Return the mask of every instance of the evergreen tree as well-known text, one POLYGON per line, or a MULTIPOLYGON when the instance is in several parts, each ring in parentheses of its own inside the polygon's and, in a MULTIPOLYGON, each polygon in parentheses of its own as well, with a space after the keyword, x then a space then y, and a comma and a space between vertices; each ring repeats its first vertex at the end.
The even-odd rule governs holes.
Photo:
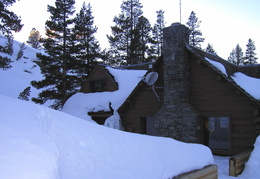
POLYGON ((121 8, 121 12, 122 13, 117 16, 115 16, 113 21, 116 25, 111 27, 112 33, 112 34, 113 35, 107 36, 111 47, 110 52, 113 57, 114 58, 119 62, 123 60, 125 63, 130 64, 134 64, 135 62, 134 61, 136 53, 136 45, 135 47, 134 41, 136 41, 136 37, 135 37, 137 32, 136 28, 137 26, 138 20, 142 15, 143 14, 142 9, 142 4, 138 1, 140 0, 127 0, 122 2, 121 8))
POLYGON ((22 29, 23 25, 21 24, 21 20, 16 14, 11 11, 8 10, 8 6, 9 8, 14 2, 15 4, 16 0, 4 0, 0 1, 0 33, 2 33, 4 35, 10 35, 12 31, 18 32, 22 29))
MULTIPOLYGON (((149 47, 148 44, 150 40, 151 25, 150 24, 148 19, 142 16, 138 19, 138 21, 135 32, 136 32, 134 37, 135 37, 132 45, 136 46, 135 47, 135 53, 133 61, 134 64, 147 62, 148 60, 148 51, 149 47)), ((134 49, 133 47, 132 49, 134 49)))
POLYGON ((24 51, 26 48, 24 43, 23 42, 20 46, 20 48, 18 52, 16 60, 19 60, 21 57, 22 59, 22 57, 24 53, 24 51))
POLYGON ((8 35, 7 38, 6 46, 3 48, 3 52, 8 54, 11 55, 13 54, 13 36, 8 35))
POLYGON ((70 73, 71 68, 71 64, 76 63, 72 55, 70 43, 71 39, 71 28, 73 24, 73 20, 71 17, 74 13, 74 8, 75 0, 56 0, 55 6, 48 5, 48 11, 51 15, 49 20, 46 21, 46 34, 48 38, 44 40, 43 45, 45 50, 48 55, 38 54, 38 58, 41 60, 42 68, 42 72, 45 78, 41 81, 32 81, 32 85, 38 89, 44 88, 40 94, 39 94, 38 98, 32 98, 37 103, 44 103, 48 100, 53 100, 54 104, 51 107, 55 109, 60 109, 66 101, 75 91, 75 89, 73 85, 75 76, 70 73))
POLYGON ((201 48, 201 43, 204 42, 205 39, 200 36, 202 36, 202 32, 198 29, 200 26, 201 21, 198 21, 198 18, 196 17, 196 13, 193 12, 195 11, 192 11, 189 17, 187 24, 190 30, 190 34, 189 41, 190 45, 195 46, 193 47, 201 48))
POLYGON ((38 49, 42 46, 40 45, 41 43, 40 44, 41 37, 40 32, 34 28, 31 30, 31 31, 27 41, 27 45, 28 44, 32 47, 36 49, 38 49))
POLYGON ((12 62, 10 58, 8 57, 4 57, 0 56, 0 68, 4 70, 6 70, 12 67, 10 64, 12 62))
POLYGON ((156 11, 157 15, 157 20, 153 28, 152 29, 151 46, 149 50, 149 59, 155 60, 160 56, 162 55, 163 36, 163 30, 165 26, 164 17, 164 11, 162 10, 158 10, 160 11, 156 11))
POLYGON ((241 65, 243 65, 243 58, 244 60, 242 49, 239 45, 238 43, 236 47, 236 48, 232 50, 232 53, 231 51, 229 58, 228 56, 228 61, 238 66, 241 65))
POLYGON ((30 91, 31 93, 31 87, 30 86, 26 88, 25 87, 24 91, 19 94, 18 99, 29 101, 30 91))
POLYGON ((256 54, 254 51, 256 50, 254 43, 254 40, 253 42, 250 38, 248 41, 248 44, 246 45, 247 47, 245 55, 244 62, 245 66, 247 64, 256 64, 257 62, 258 57, 257 59, 256 54))
POLYGON ((74 42, 74 52, 76 57, 78 61, 78 67, 75 68, 79 71, 77 71, 79 75, 78 76, 82 81, 82 76, 89 74, 90 71, 94 68, 97 63, 97 58, 100 58, 100 46, 94 35, 97 31, 97 27, 95 26, 94 25, 94 18, 92 15, 92 8, 90 4, 89 3, 86 7, 85 1, 80 11, 76 16, 75 21, 75 26, 73 30, 75 44, 74 42))
POLYGON ((215 50, 214 50, 212 45, 208 43, 208 44, 205 51, 210 53, 217 54, 215 50))

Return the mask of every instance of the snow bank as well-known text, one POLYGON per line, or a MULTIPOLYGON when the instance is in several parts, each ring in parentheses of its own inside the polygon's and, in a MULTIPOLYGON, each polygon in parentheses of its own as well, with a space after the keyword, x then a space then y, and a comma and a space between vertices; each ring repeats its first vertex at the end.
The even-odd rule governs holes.
POLYGON ((240 178, 255 179, 260 178, 260 146, 260 135, 256 140, 255 144, 254 145, 254 150, 253 150, 249 159, 245 166, 245 168, 243 172, 239 177, 240 178))
POLYGON ((132 179, 160 179, 169 178, 182 173, 201 168, 205 166, 213 163, 213 157, 209 148, 204 145, 183 143, 169 138, 155 137, 124 132, 112 129, 68 115, 68 114, 33 104, 34 103, 13 99, 8 97, 0 96, 0 129, 1 133, 0 138, 0 178, 10 179, 13 178, 26 179, 30 178, 45 179, 80 179, 84 178, 99 179, 113 179, 117 178, 132 179))
POLYGON ((250 77, 240 72, 236 72, 232 77, 233 80, 242 88, 253 97, 258 100, 260 100, 260 90, 256 90, 256 89, 260 89, 260 79, 256 78, 250 77))
POLYGON ((119 86, 119 90, 112 92, 107 92, 85 93, 77 93, 68 99, 63 107, 62 111, 80 118, 84 119, 89 117, 87 112, 110 111, 109 104, 111 104, 111 106, 114 110, 116 112, 126 99, 131 93, 140 81, 145 74, 147 70, 129 70, 115 69, 110 67, 106 67, 109 71, 114 77, 119 86))

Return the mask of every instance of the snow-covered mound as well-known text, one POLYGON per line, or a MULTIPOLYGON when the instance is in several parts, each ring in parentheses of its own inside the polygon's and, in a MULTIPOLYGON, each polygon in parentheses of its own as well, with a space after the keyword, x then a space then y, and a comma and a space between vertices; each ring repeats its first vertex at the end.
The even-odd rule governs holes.
MULTIPOLYGON (((21 43, 15 40, 13 42, 13 54, 9 55, 5 53, 0 52, 0 56, 6 57, 10 58, 12 62, 9 64, 12 66, 11 68, 6 70, 0 69, 0 82, 1 86, 0 90, 0 94, 11 97, 18 98, 19 94, 26 88, 30 86, 31 87, 31 91, 29 96, 27 97, 30 99, 33 97, 37 97, 39 91, 30 85, 31 81, 36 80, 36 81, 44 79, 43 78, 40 68, 34 61, 38 60, 37 59, 36 54, 42 52, 29 46, 25 45, 26 49, 22 51, 24 52, 24 53, 22 57, 18 60, 16 60, 17 58, 18 53, 20 49, 21 43)), ((4 46, 5 47, 7 42, 7 38, 0 35, 0 46, 4 46)))
POLYGON ((204 145, 183 143, 169 138, 155 137, 125 132, 98 125, 92 122, 80 119, 61 112, 28 102, 0 95, 0 132, 0 178, 9 179, 17 178, 22 179, 34 178, 41 179, 81 179, 85 178, 94 179, 117 179, 121 178, 126 179, 163 179, 172 177, 195 169, 199 169, 214 162, 210 149, 204 145))
POLYGON ((260 136, 258 136, 254 145, 254 150, 253 150, 249 159, 245 166, 245 168, 243 172, 238 178, 253 179, 255 179, 260 178, 260 146, 260 136))

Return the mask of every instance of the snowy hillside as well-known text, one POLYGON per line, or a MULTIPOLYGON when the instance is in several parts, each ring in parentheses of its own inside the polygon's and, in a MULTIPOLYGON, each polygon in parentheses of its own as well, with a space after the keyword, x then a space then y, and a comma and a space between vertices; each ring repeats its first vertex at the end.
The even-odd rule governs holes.
POLYGON ((155 137, 124 132, 116 130, 74 117, 65 113, 57 111, 29 102, 2 96, 0 96, 0 129, 1 133, 0 138, 0 178, 9 179, 73 179, 81 179, 85 178, 98 179, 117 179, 121 178, 128 179, 162 179, 169 178, 182 173, 201 168, 214 162, 210 149, 202 145, 183 143, 169 138, 155 137))
MULTIPOLYGON (((18 60, 16 60, 18 53, 20 49, 20 45, 23 44, 19 42, 14 40, 13 43, 13 53, 11 56, 5 53, 0 53, 1 56, 10 58, 12 62, 9 64, 13 67, 11 68, 6 70, 0 69, 0 82, 1 86, 0 90, 0 94, 7 96, 13 97, 14 98, 18 98, 19 94, 26 88, 30 86, 30 82, 34 80, 40 80, 44 78, 41 74, 40 67, 33 61, 37 60, 36 53, 42 52, 38 50, 26 45, 26 48, 22 57, 18 60)), ((39 91, 31 86, 31 92, 29 98, 30 99, 33 97, 37 97, 39 91)), ((7 40, 6 38, 0 35, 0 45, 2 46, 6 46, 7 40)))

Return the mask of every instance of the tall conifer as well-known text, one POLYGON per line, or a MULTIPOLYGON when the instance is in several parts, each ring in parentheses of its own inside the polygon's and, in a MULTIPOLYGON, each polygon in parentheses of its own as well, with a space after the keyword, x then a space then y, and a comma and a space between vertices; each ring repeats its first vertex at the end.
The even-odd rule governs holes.
POLYGON ((246 45, 247 47, 245 55, 244 62, 245 65, 250 64, 255 64, 257 63, 257 59, 258 59, 256 56, 255 50, 256 50, 254 43, 254 40, 253 42, 250 38, 248 41, 248 44, 246 45))
POLYGON ((244 61, 243 53, 242 49, 238 43, 236 47, 236 48, 232 50, 232 53, 231 51, 229 58, 228 56, 228 61, 238 66, 241 65, 243 65, 243 59, 244 61))
POLYGON ((38 89, 43 88, 42 92, 40 93, 38 98, 32 98, 37 103, 44 103, 48 100, 53 100, 54 104, 51 107, 55 109, 60 109, 68 98, 76 91, 73 85, 74 81, 75 75, 70 73, 71 68, 71 64, 75 61, 71 51, 70 43, 71 39, 71 27, 73 23, 73 19, 71 17, 74 13, 74 8, 75 0, 56 0, 55 6, 48 5, 48 11, 51 15, 49 20, 46 21, 46 34, 48 38, 44 40, 43 44, 45 51, 48 55, 42 54, 38 54, 39 59, 41 60, 42 68, 42 72, 45 78, 41 81, 33 81, 32 85, 38 89))
POLYGON ((151 46, 149 50, 149 58, 154 61, 155 60, 160 56, 162 55, 162 51, 163 37, 163 30, 165 26, 164 17, 164 11, 162 10, 158 10, 160 11, 156 11, 157 15, 157 20, 152 29, 151 44, 151 46))
POLYGON ((199 29, 201 21, 198 21, 198 17, 197 19, 196 14, 194 11, 192 11, 189 17, 187 24, 190 30, 190 34, 189 41, 190 45, 195 46, 193 47, 201 48, 201 43, 204 42, 205 39, 200 36, 202 36, 202 32, 199 29))
POLYGON ((110 48, 110 53, 114 59, 115 57, 117 62, 121 62, 123 59, 123 63, 130 64, 134 64, 135 62, 136 47, 134 43, 136 40, 136 29, 138 21, 138 20, 142 15, 143 13, 142 8, 142 4, 138 1, 140 0, 127 0, 122 2, 121 9, 121 14, 118 14, 120 15, 114 17, 114 20, 115 26, 111 26, 112 34, 113 35, 107 36, 110 44, 111 50, 110 48))
POLYGON ((39 49, 41 47, 40 43, 41 37, 40 32, 34 28, 33 27, 28 38, 27 43, 32 47, 36 49, 39 49))
POLYGON ((138 19, 138 21, 135 32, 136 32, 134 37, 135 37, 132 45, 136 46, 135 47, 135 51, 134 49, 135 54, 133 54, 133 62, 134 64, 148 62, 148 51, 149 47, 148 44, 150 40, 150 38, 151 26, 148 19, 142 16, 138 19))
POLYGON ((16 0, 1 0, 0 3, 0 33, 2 33, 4 35, 11 35, 12 30, 13 31, 18 32, 22 29, 23 25, 21 23, 21 18, 19 18, 16 14, 9 10, 8 9, 12 4, 16 2, 16 0))
POLYGON ((92 15, 92 8, 90 4, 86 6, 85 2, 84 2, 80 11, 76 16, 75 21, 75 26, 73 30, 74 40, 74 47, 75 51, 74 51, 76 59, 78 60, 78 65, 77 69, 79 74, 84 75, 82 76, 89 74, 89 72, 93 69, 97 62, 97 59, 100 58, 100 48, 99 43, 96 39, 94 35, 97 31, 97 27, 95 26, 94 25, 94 18, 92 15))

